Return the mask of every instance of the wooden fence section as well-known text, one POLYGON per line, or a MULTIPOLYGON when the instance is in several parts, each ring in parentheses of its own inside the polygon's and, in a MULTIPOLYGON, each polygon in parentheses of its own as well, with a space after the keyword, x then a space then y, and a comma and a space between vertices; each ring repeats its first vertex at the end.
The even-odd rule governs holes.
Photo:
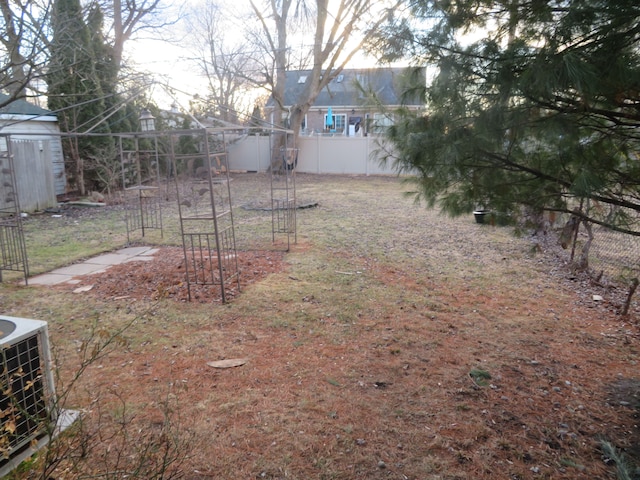
MULTIPOLYGON (((13 167, 15 176, 20 208, 24 212, 31 212, 57 206, 51 149, 48 140, 15 140, 11 139, 11 151, 13 155, 13 167)), ((0 194, 0 209, 7 208, 5 196, 0 194)), ((0 193, 5 189, 0 185, 0 193)))

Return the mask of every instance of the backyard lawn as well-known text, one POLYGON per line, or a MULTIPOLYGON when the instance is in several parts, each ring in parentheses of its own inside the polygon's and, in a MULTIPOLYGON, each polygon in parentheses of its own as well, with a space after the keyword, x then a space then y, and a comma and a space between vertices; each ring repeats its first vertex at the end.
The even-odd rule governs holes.
MULTIPOLYGON (((616 478, 616 466, 602 445, 612 446, 632 464, 640 464, 637 412, 640 402, 638 307, 634 302, 629 316, 618 315, 625 292, 597 287, 570 269, 552 234, 514 236, 510 228, 476 224, 472 215, 451 220, 403 195, 411 186, 394 177, 297 175, 297 202, 316 206, 297 210, 297 240, 287 253, 285 236, 278 234, 273 242, 268 206, 269 176, 258 174, 233 174, 231 184, 241 289, 231 289, 231 301, 222 305, 217 287, 198 287, 193 300, 188 303, 175 202, 169 193, 164 206, 164 231, 134 236, 135 244, 154 244, 161 249, 152 262, 131 262, 82 279, 79 284, 48 287, 20 285, 20 275, 8 274, 0 288, 2 314, 48 321, 57 367, 56 389, 64 396, 64 407, 81 410, 83 421, 56 441, 50 454, 58 463, 50 478, 319 479, 543 479, 616 478)), ((30 215, 24 223, 32 275, 125 245, 127 235, 120 204, 97 208, 64 208, 57 214, 30 215)), ((30 479, 43 462, 43 455, 16 473, 14 479, 30 479)))

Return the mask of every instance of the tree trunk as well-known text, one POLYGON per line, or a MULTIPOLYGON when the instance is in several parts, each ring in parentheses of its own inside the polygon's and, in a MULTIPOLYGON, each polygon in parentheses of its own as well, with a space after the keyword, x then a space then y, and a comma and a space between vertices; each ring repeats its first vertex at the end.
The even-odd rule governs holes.
POLYGON ((622 315, 625 316, 628 314, 632 297, 636 290, 639 284, 639 282, 638 278, 634 278, 631 283, 624 306, 622 311, 622 315))
POLYGON ((80 196, 84 196, 86 193, 84 182, 84 162, 79 152, 79 147, 77 138, 70 138, 69 141, 69 154, 73 163, 73 170, 75 178, 75 186, 80 196))
POLYGON ((24 96, 28 81, 25 71, 28 63, 26 58, 20 52, 22 38, 16 31, 14 23, 14 17, 8 2, 4 1, 0 1, 0 7, 5 25, 5 38, 1 41, 9 55, 9 68, 5 70, 8 77, 4 87, 11 98, 14 99, 24 96))
POLYGON ((587 221, 583 221, 583 223, 587 232, 588 236, 587 242, 585 244, 582 249, 580 257, 578 260, 576 267, 580 270, 586 271, 589 267, 589 258, 590 248, 594 237, 591 224, 587 221))

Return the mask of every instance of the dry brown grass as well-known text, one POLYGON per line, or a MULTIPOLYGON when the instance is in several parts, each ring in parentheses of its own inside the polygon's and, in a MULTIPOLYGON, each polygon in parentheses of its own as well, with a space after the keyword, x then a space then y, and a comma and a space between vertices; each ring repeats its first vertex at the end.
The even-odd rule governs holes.
MULTIPOLYGON (((568 276, 551 243, 540 242, 541 254, 529 238, 514 238, 508 229, 477 225, 471 216, 454 220, 442 217, 402 196, 403 187, 396 178, 301 176, 297 178, 299 199, 318 201, 318 208, 298 211, 298 243, 267 276, 245 286, 230 304, 182 302, 172 298, 155 299, 133 294, 119 300, 90 291, 80 297, 66 289, 2 285, 0 292, 6 314, 49 320, 63 380, 69 377, 77 362, 77 345, 93 323, 111 330, 134 320, 127 330, 128 348, 119 348, 89 369, 73 396, 73 406, 86 409, 86 423, 96 422, 96 404, 116 417, 123 400, 132 431, 147 431, 163 423, 163 400, 170 398, 177 431, 195 436, 190 453, 179 467, 184 478, 372 479, 615 478, 614 468, 604 462, 597 443, 603 436, 633 456, 638 442, 636 425, 638 338, 635 320, 616 315, 617 299, 607 294, 602 304, 591 301, 591 287, 568 276), (212 369, 206 362, 237 357, 249 358, 244 366, 223 370, 212 369), (492 375, 481 387, 469 374, 478 368, 492 375)), ((236 209, 238 246, 246 251, 272 249, 269 212, 236 209)), ((234 199, 238 207, 266 194, 267 177, 242 174, 233 180, 234 199)), ((98 444, 85 461, 88 471, 108 468, 107 446, 98 444)))

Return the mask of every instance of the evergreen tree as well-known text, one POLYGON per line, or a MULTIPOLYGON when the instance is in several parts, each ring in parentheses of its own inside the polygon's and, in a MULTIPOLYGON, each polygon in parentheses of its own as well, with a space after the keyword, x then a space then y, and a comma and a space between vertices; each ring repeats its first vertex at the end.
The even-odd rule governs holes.
POLYGON ((254 134, 264 134, 263 128, 265 124, 262 114, 262 110, 258 104, 255 104, 251 116, 248 122, 248 126, 252 128, 251 133, 254 134))
MULTIPOLYGON (((180 135, 177 147, 176 148, 176 153, 183 155, 191 155, 195 154, 199 152, 197 141, 197 138, 192 134, 187 134, 183 135, 180 135)), ((187 117, 183 117, 180 127, 183 130, 189 130, 191 127, 191 120, 187 117)))
POLYGON ((417 172, 418 195, 454 216, 481 207, 518 215, 525 211, 539 215, 542 211, 571 212, 588 221, 603 224, 640 236, 640 163, 638 158, 640 134, 640 4, 635 0, 543 0, 464 0, 453 2, 419 0, 410 2, 412 18, 393 18, 387 29, 381 31, 376 45, 388 59, 410 55, 419 64, 437 65, 437 73, 424 93, 428 111, 422 115, 405 115, 387 133, 398 149, 397 166, 401 171, 417 172), (482 38, 469 42, 469 33, 482 38))
MULTIPOLYGON (((100 79, 96 69, 96 58, 90 31, 84 20, 83 13, 79 0, 55 0, 52 13, 52 26, 53 36, 50 49, 50 59, 47 78, 48 86, 48 107, 57 113, 62 132, 80 134, 89 131, 93 133, 108 133, 106 123, 102 122, 105 109, 104 96, 100 79)), ((104 137, 76 136, 67 136, 63 143, 64 153, 68 168, 69 178, 73 179, 80 194, 85 195, 84 161, 98 150, 103 150, 108 139, 104 137)))
POLYGON ((90 8, 87 18, 87 25, 91 34, 91 47, 92 53, 95 59, 95 70, 104 98, 105 113, 109 116, 108 120, 109 130, 115 132, 130 131, 128 123, 124 122, 125 113, 121 106, 122 102, 122 98, 118 91, 118 81, 119 67, 115 62, 114 48, 109 43, 104 34, 104 16, 101 8, 98 3, 93 3, 90 8))

